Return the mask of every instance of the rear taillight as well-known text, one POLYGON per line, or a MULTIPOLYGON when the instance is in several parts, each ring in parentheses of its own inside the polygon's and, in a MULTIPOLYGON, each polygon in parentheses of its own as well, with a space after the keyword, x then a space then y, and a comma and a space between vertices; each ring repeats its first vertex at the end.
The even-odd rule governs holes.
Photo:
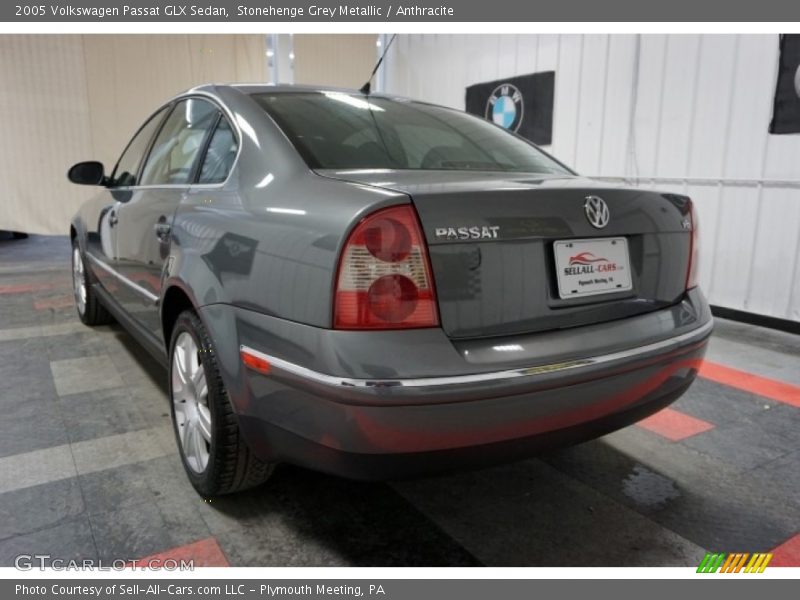
POLYGON ((393 329, 435 327, 439 325, 431 270, 426 247, 417 215, 411 205, 401 205, 380 210, 364 218, 352 231, 342 251, 338 272, 334 305, 334 327, 338 329, 393 329))
POLYGON ((689 213, 688 217, 690 222, 691 231, 690 236, 690 244, 689 261, 686 280, 686 290, 696 287, 698 284, 699 250, 699 232, 697 212, 694 204, 690 199, 689 204, 689 213))

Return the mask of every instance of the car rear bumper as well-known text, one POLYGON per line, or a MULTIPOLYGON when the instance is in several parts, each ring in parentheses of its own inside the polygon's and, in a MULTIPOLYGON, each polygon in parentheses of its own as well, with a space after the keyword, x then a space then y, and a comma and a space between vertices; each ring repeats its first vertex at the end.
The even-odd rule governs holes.
MULTIPOLYGON (((374 481, 398 480, 467 469, 474 469, 526 459, 549 449, 567 446, 594 439, 635 423, 666 407, 682 395, 694 379, 691 375, 644 396, 625 409, 585 420, 576 420, 575 424, 556 429, 534 427, 524 433, 525 425, 521 424, 514 436, 487 443, 484 431, 469 434, 474 438, 467 445, 433 450, 358 451, 345 450, 332 443, 334 437, 324 434, 318 441, 260 419, 248 417, 239 420, 245 437, 258 455, 267 460, 274 460, 357 480, 374 481)), ((423 437, 435 436, 440 439, 449 434, 432 432, 433 420, 423 432, 402 430, 394 422, 389 437, 401 436, 415 443, 423 437)), ((377 436, 384 438, 387 432, 386 421, 397 415, 383 415, 383 423, 371 428, 377 436)), ((460 415, 453 416, 442 413, 439 418, 460 420, 460 415)), ((371 445, 370 450, 383 447, 383 443, 371 445)), ((360 438, 364 418, 358 424, 360 438)), ((467 435, 459 435, 460 440, 466 439, 467 435)))
MULTIPOLYGON (((559 336, 570 336, 575 347, 573 357, 497 369, 484 362, 478 367, 463 360, 465 373, 429 377, 423 368, 413 377, 360 377, 317 370, 255 347, 258 342, 243 322, 245 334, 239 336, 239 348, 268 360, 272 370, 266 375, 239 367, 228 386, 246 439, 257 454, 267 460, 284 461, 355 478, 387 479, 523 458, 542 448, 582 441, 618 429, 656 412, 680 396, 695 378, 712 328, 712 319, 700 294, 686 300, 681 326, 673 326, 671 335, 607 352, 580 352, 583 328, 558 332, 559 336)), ((673 322, 677 312, 650 313, 651 322, 673 322)), ((376 364, 391 364, 393 356, 373 356, 376 364)), ((625 321, 615 325, 624 329, 625 321)))

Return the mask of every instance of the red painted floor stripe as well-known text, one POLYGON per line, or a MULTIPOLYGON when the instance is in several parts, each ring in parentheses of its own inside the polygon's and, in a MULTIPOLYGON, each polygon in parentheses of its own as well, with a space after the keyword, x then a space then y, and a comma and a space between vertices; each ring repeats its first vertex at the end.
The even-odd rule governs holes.
POLYGON ((708 361, 704 361, 699 372, 700 376, 715 382, 719 383, 800 408, 800 386, 793 385, 788 383, 763 377, 708 361))
POLYGON ((51 289, 61 284, 47 283, 29 283, 27 284, 16 284, 0 286, 0 294, 19 294, 51 289))
POLYGON ((74 306, 75 301, 72 295, 66 294, 67 295, 55 296, 34 301, 34 306, 35 310, 39 310, 64 308, 74 306))
POLYGON ((788 540, 771 551, 775 555, 768 566, 779 566, 800 567, 800 532, 788 540))
POLYGON ((226 567, 230 566, 214 536, 199 541, 167 550, 162 552, 138 559, 134 562, 134 566, 158 566, 167 560, 187 561, 193 559, 195 567, 226 567))
POLYGON ((639 422, 638 425, 648 430, 664 437, 672 441, 679 441, 714 428, 714 425, 705 421, 685 414, 670 408, 665 408, 657 413, 639 422))

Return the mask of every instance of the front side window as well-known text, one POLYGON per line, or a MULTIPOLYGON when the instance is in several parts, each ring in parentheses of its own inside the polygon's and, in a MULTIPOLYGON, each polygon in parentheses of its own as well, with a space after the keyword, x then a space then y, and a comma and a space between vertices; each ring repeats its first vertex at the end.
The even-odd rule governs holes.
POLYGON ((121 187, 137 185, 137 177, 139 166, 151 140, 161 123, 168 107, 164 107, 153 116, 140 129, 129 143, 119 160, 112 175, 113 185, 121 187))
POLYGON ((254 98, 286 134, 312 169, 395 169, 497 171, 543 174, 571 174, 569 170, 527 142, 480 118, 459 111, 417 102, 401 101, 337 92, 274 92, 254 94, 254 98))
POLYGON ((228 120, 223 117, 219 121, 210 141, 200 169, 198 183, 205 184, 221 183, 226 180, 234 162, 238 148, 238 143, 228 120))
POLYGON ((172 185, 189 183, 196 160, 208 133, 216 122, 218 111, 213 104, 201 99, 189 98, 177 103, 155 140, 149 154, 142 172, 140 185, 172 185))

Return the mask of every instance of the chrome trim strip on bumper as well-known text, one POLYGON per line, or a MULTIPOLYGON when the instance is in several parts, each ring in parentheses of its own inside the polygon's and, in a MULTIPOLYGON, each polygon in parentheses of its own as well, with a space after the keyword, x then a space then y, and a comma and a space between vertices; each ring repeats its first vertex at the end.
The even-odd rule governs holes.
POLYGON ((401 379, 358 379, 341 377, 324 374, 290 362, 266 354, 244 345, 240 345, 240 351, 267 361, 275 368, 308 380, 328 386, 366 388, 399 387, 409 388, 471 384, 541 375, 567 371, 577 368, 595 366, 671 348, 703 338, 713 330, 713 319, 689 332, 657 342, 618 352, 564 362, 500 371, 456 376, 401 379))
POLYGON ((144 297, 154 304, 158 301, 158 297, 124 276, 114 269, 87 252, 86 255, 91 261, 95 265, 104 270, 119 281, 144 297))

